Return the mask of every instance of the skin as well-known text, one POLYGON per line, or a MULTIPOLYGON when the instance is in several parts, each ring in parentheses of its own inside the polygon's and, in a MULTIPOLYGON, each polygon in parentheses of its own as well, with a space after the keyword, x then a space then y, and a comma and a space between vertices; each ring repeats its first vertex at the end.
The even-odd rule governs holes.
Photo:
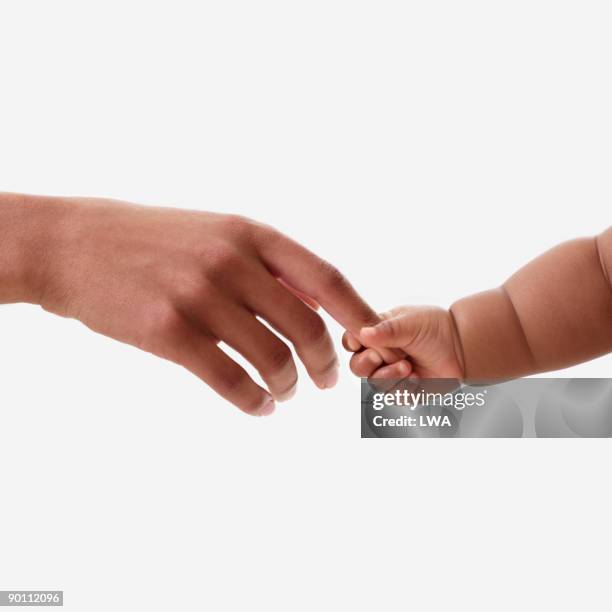
POLYGON ((345 348, 355 353, 351 360, 351 369, 357 376, 388 379, 403 378, 409 374, 422 378, 453 378, 471 381, 498 380, 534 374, 564 368, 612 352, 612 227, 597 236, 573 240, 557 246, 521 268, 500 287, 458 300, 447 310, 436 307, 400 307, 381 315, 382 321, 374 326, 365 326, 357 335, 348 331, 343 338, 345 348), (412 365, 408 366, 404 362, 388 363, 380 353, 380 349, 392 347, 403 350, 412 365))
MULTIPOLYGON (((342 325, 356 334, 364 326, 380 320, 336 268, 271 227, 238 216, 142 206, 103 199, 59 198, 0 194, 0 303, 25 302, 39 305, 51 313, 80 320, 92 330, 185 366, 231 403, 252 415, 270 415, 277 402, 294 394, 298 376, 291 350, 282 337, 291 343, 313 381, 321 388, 333 387, 337 379, 338 361, 329 332, 316 310, 319 304, 342 325), (234 348, 258 370, 267 388, 262 388, 218 346, 221 341, 234 348), (264 319, 275 332, 259 320, 264 319)), ((382 351, 392 361, 396 353, 382 351)))

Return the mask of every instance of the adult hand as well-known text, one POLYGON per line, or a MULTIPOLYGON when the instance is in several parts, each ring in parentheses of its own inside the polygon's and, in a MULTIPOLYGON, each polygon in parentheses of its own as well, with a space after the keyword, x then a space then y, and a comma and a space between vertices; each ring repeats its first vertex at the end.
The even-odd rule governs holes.
POLYGON ((289 398, 295 391, 297 375, 292 353, 286 343, 257 318, 264 319, 274 330, 291 342, 313 381, 321 388, 333 387, 337 379, 337 357, 326 325, 310 304, 319 303, 345 328, 356 333, 365 325, 376 323, 378 318, 337 269, 273 228, 239 216, 142 206, 100 199, 11 197, 18 217, 26 216, 30 225, 39 229, 22 242, 33 264, 26 267, 30 281, 24 301, 31 301, 56 314, 76 318, 95 331, 181 364, 211 386, 216 392, 249 414, 264 415, 272 413, 275 401, 289 398), (217 345, 222 341, 236 350, 256 368, 267 385, 267 391, 255 383, 247 373, 217 345), (33 234, 45 236, 31 245, 33 234))

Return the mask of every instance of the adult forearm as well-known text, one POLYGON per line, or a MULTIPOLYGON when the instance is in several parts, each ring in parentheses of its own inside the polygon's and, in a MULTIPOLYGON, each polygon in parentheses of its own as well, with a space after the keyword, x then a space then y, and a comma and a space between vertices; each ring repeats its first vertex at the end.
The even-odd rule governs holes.
POLYGON ((41 294, 44 290, 46 277, 51 266, 55 253, 56 237, 60 229, 66 206, 60 199, 0 192, 0 303, 24 302, 39 303, 41 294))

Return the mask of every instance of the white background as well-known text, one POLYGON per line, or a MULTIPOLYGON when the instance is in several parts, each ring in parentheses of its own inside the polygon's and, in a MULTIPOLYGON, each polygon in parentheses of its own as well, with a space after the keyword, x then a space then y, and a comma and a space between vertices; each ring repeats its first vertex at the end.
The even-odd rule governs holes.
MULTIPOLYGON (((581 1, 265 2, 35 2, 20 0, 0 4, 0 187, 6 191, 115 197, 135 201, 240 213, 271 223, 338 265, 378 310, 402 303, 449 303, 457 297, 498 284, 524 262, 563 239, 602 231, 610 222, 612 143, 611 16, 609 3, 581 1)), ((453 610, 609 609, 610 444, 604 440, 360 440, 358 386, 345 365, 337 388, 319 393, 303 375, 297 397, 266 420, 243 416, 183 370, 32 307, 16 305, 0 308, 0 588, 64 588, 67 610, 453 610)), ((610 376, 610 356, 566 372, 586 376, 610 376)))

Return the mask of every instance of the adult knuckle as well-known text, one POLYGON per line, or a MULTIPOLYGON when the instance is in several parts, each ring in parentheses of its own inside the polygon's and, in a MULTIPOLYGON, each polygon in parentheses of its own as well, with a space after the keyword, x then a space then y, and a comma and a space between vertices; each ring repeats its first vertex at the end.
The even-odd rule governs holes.
POLYGON ((223 228, 225 235, 239 241, 243 241, 251 237, 257 225, 257 223, 250 218, 240 215, 233 214, 229 215, 226 215, 223 222, 223 228))
POLYGON ((156 353, 160 351, 166 351, 166 349, 176 343, 183 331, 184 327, 184 320, 179 310, 171 302, 162 302, 150 308, 144 313, 142 330, 138 346, 147 351, 156 353))
POLYGON ((235 275, 242 268, 244 256, 238 250, 227 244, 222 244, 215 247, 211 247, 205 255, 203 264, 204 270, 204 278, 214 281, 227 280, 229 276, 235 275))
POLYGON ((319 267, 321 279, 326 288, 335 288, 345 286, 347 281, 344 276, 337 267, 325 260, 321 260, 319 267))
POLYGON ((198 281, 190 284, 186 284, 177 289, 176 293, 178 302, 180 303, 187 312, 191 312, 200 310, 205 312, 211 300, 210 291, 207 290, 207 281, 198 281))
POLYGON ((160 307, 155 315, 155 325, 158 329, 159 333, 167 337, 173 337, 181 330, 183 323, 183 317, 177 308, 172 304, 168 304, 160 307))
POLYGON ((318 345, 326 339, 327 335, 327 329, 325 324, 321 317, 314 313, 304 321, 302 325, 302 334, 303 342, 309 345, 318 345))
POLYGON ((278 230, 269 224, 256 221, 253 221, 251 227, 252 236, 260 243, 263 241, 270 246, 274 246, 286 240, 286 237, 278 230))
POLYGON ((184 270, 176 272, 172 280, 171 293, 177 303, 187 308, 191 308, 197 305, 202 305, 202 301, 206 299, 207 295, 210 293, 206 277, 202 274, 202 270, 199 264, 185 266, 184 270))
POLYGON ((282 370, 289 366, 293 359, 291 351, 286 345, 280 343, 279 345, 269 350, 266 356, 266 363, 265 367, 267 372, 272 373, 282 370))
POLYGON ((247 377, 245 373, 236 368, 227 369, 220 373, 219 385, 226 394, 231 395, 239 394, 245 387, 247 377))

